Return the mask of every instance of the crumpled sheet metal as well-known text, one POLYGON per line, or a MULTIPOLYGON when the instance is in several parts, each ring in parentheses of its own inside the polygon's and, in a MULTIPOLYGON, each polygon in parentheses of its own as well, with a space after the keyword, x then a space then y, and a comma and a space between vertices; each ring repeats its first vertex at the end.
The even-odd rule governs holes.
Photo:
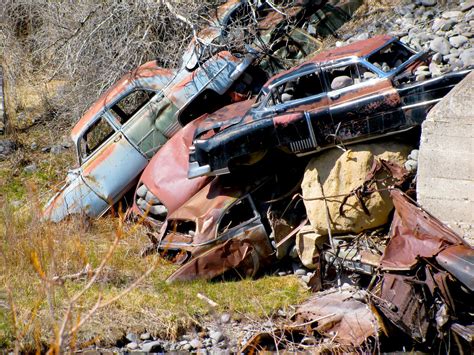
POLYGON ((238 236, 228 240, 222 244, 216 246, 186 263, 166 280, 170 283, 177 281, 189 281, 197 279, 201 279, 210 280, 231 270, 236 270, 239 276, 244 277, 253 277, 259 271, 261 267, 268 265, 273 254, 273 250, 262 224, 249 230, 238 236))
POLYGON ((351 287, 347 287, 325 293, 317 293, 298 307, 294 317, 295 321, 295 325, 311 322, 316 325, 315 330, 334 339, 344 345, 350 345, 357 346, 361 345, 370 337, 376 335, 379 330, 379 326, 377 321, 369 306, 361 301, 360 299, 364 297, 364 292, 351 287))
POLYGON ((394 218, 391 227, 390 236, 391 238, 382 257, 380 265, 383 270, 411 270, 417 263, 419 257, 433 257, 449 246, 456 245, 463 245, 470 249, 468 244, 459 236, 441 222, 413 203, 399 190, 392 190, 391 195, 395 208, 394 218))
POLYGON ((417 282, 418 280, 413 277, 387 273, 383 278, 381 293, 380 297, 384 302, 379 305, 383 314, 395 324, 414 339, 420 342, 425 341, 430 323, 429 311, 428 307, 432 303, 433 299, 422 283, 417 282))

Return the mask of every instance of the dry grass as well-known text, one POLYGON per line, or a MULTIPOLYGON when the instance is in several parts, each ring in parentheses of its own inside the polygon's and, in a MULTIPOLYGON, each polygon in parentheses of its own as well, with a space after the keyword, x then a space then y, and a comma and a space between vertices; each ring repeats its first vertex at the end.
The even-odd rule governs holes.
POLYGON ((118 245, 95 282, 78 300, 73 307, 67 329, 70 329, 92 309, 100 296, 104 303, 123 292, 156 262, 156 269, 138 286, 112 304, 100 309, 71 337, 66 337, 65 345, 80 348, 94 342, 105 346, 113 344, 129 331, 147 331, 163 337, 176 338, 183 330, 199 325, 212 317, 207 304, 195 297, 199 291, 219 303, 219 311, 226 311, 255 318, 268 316, 276 310, 299 302, 308 295, 300 286, 296 278, 267 276, 257 280, 246 280, 214 283, 198 282, 167 285, 165 280, 177 267, 153 256, 142 258, 140 252, 147 242, 143 226, 121 225, 119 217, 108 216, 98 221, 87 223, 79 219, 73 219, 59 224, 41 223, 38 214, 41 203, 38 197, 59 179, 57 164, 68 157, 36 154, 28 157, 42 166, 36 173, 26 174, 12 162, 0 164, 0 200, 3 206, 0 224, 0 347, 27 350, 50 347, 55 341, 72 297, 83 289, 93 275, 57 283, 51 283, 52 277, 78 273, 88 265, 93 269, 97 268, 108 252, 118 234, 118 245), (13 207, 10 201, 20 201, 22 208, 13 207), (7 175, 16 169, 19 173, 7 175))

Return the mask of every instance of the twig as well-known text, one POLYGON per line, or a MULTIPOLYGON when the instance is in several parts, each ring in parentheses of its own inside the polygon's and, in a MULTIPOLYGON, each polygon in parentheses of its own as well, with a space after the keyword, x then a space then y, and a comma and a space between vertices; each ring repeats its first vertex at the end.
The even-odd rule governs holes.
POLYGON ((202 300, 206 302, 212 307, 217 307, 219 306, 218 303, 215 302, 203 294, 201 293, 197 293, 197 297, 202 300))

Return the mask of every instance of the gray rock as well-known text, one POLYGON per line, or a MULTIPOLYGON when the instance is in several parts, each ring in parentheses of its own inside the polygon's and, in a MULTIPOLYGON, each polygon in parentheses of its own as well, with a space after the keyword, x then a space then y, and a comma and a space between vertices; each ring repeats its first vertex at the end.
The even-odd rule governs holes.
POLYGON ((140 197, 144 198, 147 192, 147 189, 145 185, 144 184, 142 185, 136 190, 136 194, 140 197))
POLYGON ((17 147, 15 142, 11 140, 5 139, 1 140, 0 141, 0 160, 2 160, 6 158, 6 157, 10 155, 15 151, 17 147))
POLYGON ((459 58, 462 62, 464 66, 467 66, 474 65, 474 48, 470 48, 465 50, 460 54, 459 58))
POLYGON ((221 322, 224 323, 228 323, 231 319, 231 315, 228 313, 223 313, 220 318, 221 322))
POLYGON ((161 341, 157 341, 159 340, 150 342, 147 343, 142 345, 141 348, 144 352, 158 352, 163 351, 163 349, 161 341))
POLYGON ((435 53, 432 58, 432 62, 439 64, 442 62, 442 54, 440 53, 435 53))
POLYGON ((221 332, 217 331, 210 330, 212 331, 209 332, 209 336, 211 339, 213 344, 216 344, 223 340, 224 340, 224 336, 221 332))
POLYGON ((417 169, 418 165, 417 161, 413 160, 409 159, 411 160, 407 160, 404 165, 407 171, 411 172, 415 172, 417 169))
POLYGON ((57 155, 61 154, 65 149, 62 145, 52 145, 50 149, 50 153, 57 155))
POLYGON ((457 48, 461 47, 466 43, 468 42, 468 38, 464 37, 466 36, 458 35, 460 36, 456 36, 449 38, 449 42, 453 47, 457 48))
POLYGON ((295 270, 294 274, 298 276, 301 276, 306 275, 306 270, 300 268, 296 270, 295 270))
POLYGON ((407 158, 413 160, 418 161, 419 151, 418 149, 415 149, 411 151, 407 158))
POLYGON ((33 164, 30 164, 24 167, 24 172, 30 174, 37 171, 37 167, 35 163, 31 163, 33 164))
POLYGON ((147 332, 146 333, 142 333, 140 336, 140 339, 144 341, 147 340, 151 339, 151 334, 147 332))
POLYGON ((149 208, 149 213, 155 215, 161 216, 165 216, 167 213, 167 208, 163 205, 154 205, 149 208))
POLYGON ((442 13, 442 17, 448 19, 458 18, 458 17, 462 15, 462 11, 445 11, 442 13))
POLYGON ((208 338, 204 339, 202 343, 204 347, 208 347, 212 346, 212 339, 208 338))
POLYGON ((474 8, 474 1, 472 0, 468 0, 470 1, 465 1, 467 2, 462 3, 461 8, 460 6, 461 11, 465 12, 473 8, 474 8))
POLYGON ((138 348, 138 344, 135 342, 133 341, 131 342, 126 345, 126 348, 130 350, 134 350, 138 348))
POLYGON ((421 5, 426 6, 432 6, 436 5, 437 1, 438 0, 421 0, 421 5))
POLYGON ((32 150, 36 150, 38 148, 38 144, 36 142, 32 142, 34 143, 31 143, 30 148, 32 150))
POLYGON ((191 340, 189 344, 193 349, 198 349, 202 348, 202 344, 200 340, 196 338, 192 340, 191 340))
POLYGON ((159 203, 160 203, 159 199, 158 199, 149 191, 148 190, 145 196, 145 200, 150 204, 155 205, 159 203))
POLYGON ((441 75, 442 73, 441 69, 436 63, 432 62, 431 62, 429 66, 429 70, 431 74, 432 77, 436 77, 441 75))
POLYGON ((180 348, 185 351, 190 351, 192 348, 191 344, 188 343, 184 345, 180 348))
POLYGON ((449 41, 444 38, 440 37, 435 37, 430 43, 430 49, 431 49, 444 55, 448 55, 450 52, 451 45, 450 47, 449 41))
POLYGON ((310 282, 311 276, 309 275, 305 275, 301 277, 301 279, 304 283, 308 284, 310 282))
POLYGON ((129 333, 126 335, 126 339, 130 342, 138 342, 139 340, 138 336, 134 333, 129 333))
POLYGON ((287 272, 285 271, 280 271, 276 274, 279 276, 286 276, 287 274, 287 272))
POLYGON ((434 32, 439 31, 448 31, 453 27, 456 22, 455 20, 449 20, 438 18, 433 21, 433 24, 431 28, 434 32))

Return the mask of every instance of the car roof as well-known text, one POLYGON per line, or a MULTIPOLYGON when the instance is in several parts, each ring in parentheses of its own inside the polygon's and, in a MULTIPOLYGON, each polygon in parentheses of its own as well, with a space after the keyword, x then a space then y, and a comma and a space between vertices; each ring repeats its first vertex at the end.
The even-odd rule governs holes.
POLYGON ((156 61, 151 61, 142 65, 126 74, 97 99, 76 124, 71 131, 71 139, 76 142, 84 131, 93 123, 93 119, 103 108, 116 100, 123 92, 135 87, 139 87, 152 90, 160 90, 171 80, 176 71, 159 67, 156 61))
POLYGON ((329 62, 331 62, 351 57, 365 57, 378 49, 395 40, 397 38, 387 35, 379 35, 366 40, 358 41, 345 46, 340 47, 325 51, 320 52, 308 60, 297 66, 285 71, 279 73, 271 78, 263 87, 268 87, 270 84, 285 78, 287 75, 292 74, 296 71, 312 65, 320 65, 329 62))

